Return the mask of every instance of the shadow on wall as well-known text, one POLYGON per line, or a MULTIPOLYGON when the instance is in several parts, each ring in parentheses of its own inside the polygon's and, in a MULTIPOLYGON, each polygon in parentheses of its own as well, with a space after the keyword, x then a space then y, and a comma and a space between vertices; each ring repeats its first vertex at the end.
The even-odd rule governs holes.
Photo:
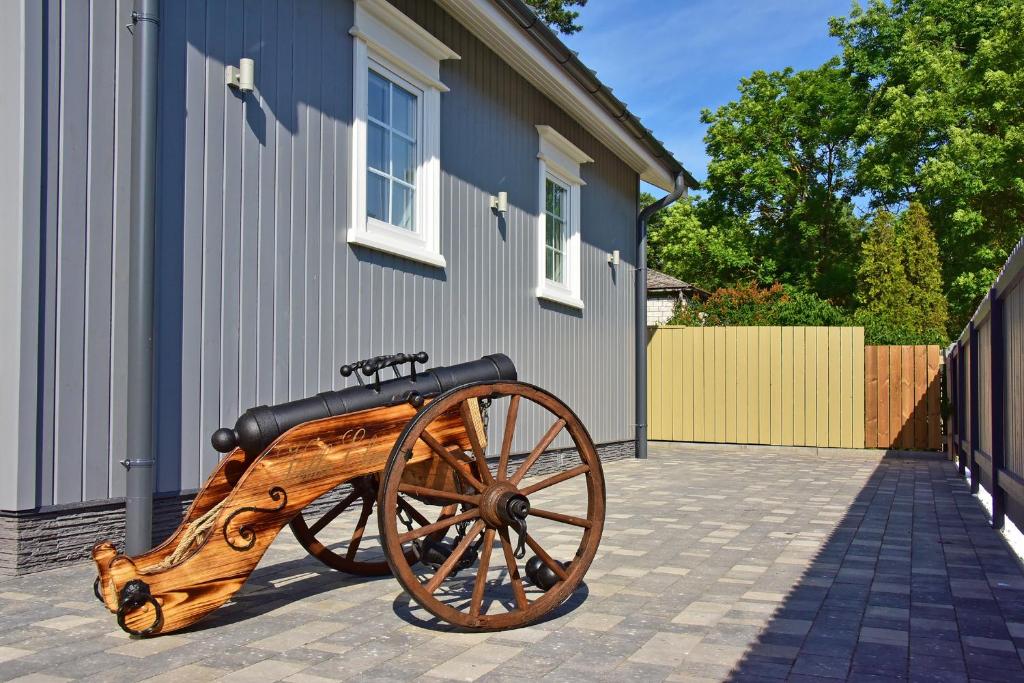
MULTIPOLYGON (((182 472, 182 454, 207 441, 197 425, 183 419, 183 396, 197 394, 197 387, 182 388, 182 375, 223 387, 222 406, 240 404, 238 374, 241 354, 256 355, 255 321, 249 312, 273 310, 279 299, 305 284, 306 256, 288 248, 319 237, 321 216, 305 228, 307 188, 329 163, 322 158, 322 148, 333 148, 335 137, 348 129, 351 113, 351 52, 348 31, 352 24, 352 3, 318 2, 232 4, 224 2, 165 4, 161 9, 158 130, 158 159, 156 343, 158 490, 171 490, 211 469, 217 457, 205 447, 199 474, 182 472), (225 86, 224 65, 236 65, 243 56, 256 62, 256 92, 243 93, 225 86), (220 367, 212 373, 196 366, 205 355, 195 342, 223 349, 220 367), (219 301, 210 299, 206 289, 224 289, 219 301), (223 286, 222 278, 236 278, 238 286, 223 286), (194 440, 183 448, 183 432, 194 440), (259 277, 259 271, 275 273, 273 278, 259 277)), ((204 408, 200 422, 234 422, 235 415, 221 416, 216 405, 204 408)), ((339 141, 339 153, 347 150, 347 142, 339 141)))
POLYGON ((923 680, 1016 679, 1024 675, 1007 623, 1024 621, 1023 577, 1017 561, 1002 538, 989 527, 986 512, 957 475, 952 463, 938 456, 890 452, 884 457, 845 514, 764 629, 727 677, 731 681, 821 677, 864 680, 918 679, 923 680))

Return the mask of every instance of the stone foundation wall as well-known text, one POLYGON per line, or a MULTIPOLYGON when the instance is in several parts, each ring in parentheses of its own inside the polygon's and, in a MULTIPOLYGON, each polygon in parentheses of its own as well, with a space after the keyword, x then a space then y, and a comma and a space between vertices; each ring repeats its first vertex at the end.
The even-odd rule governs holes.
MULTIPOLYGON (((111 540, 119 547, 123 545, 125 536, 124 500, 114 500, 101 503, 71 506, 43 511, 0 512, 0 575, 24 574, 58 567, 87 559, 92 546, 100 540, 111 540)), ((176 529, 195 494, 154 499, 153 532, 154 544, 162 542, 176 529)), ((531 476, 561 471, 577 463, 573 449, 547 451, 530 470, 531 476)), ((634 453, 633 440, 599 445, 598 452, 603 462, 632 458, 634 453)), ((347 493, 347 487, 340 487, 307 507, 312 514, 326 508, 347 493)), ((523 460, 525 455, 510 459, 510 471, 523 460)))

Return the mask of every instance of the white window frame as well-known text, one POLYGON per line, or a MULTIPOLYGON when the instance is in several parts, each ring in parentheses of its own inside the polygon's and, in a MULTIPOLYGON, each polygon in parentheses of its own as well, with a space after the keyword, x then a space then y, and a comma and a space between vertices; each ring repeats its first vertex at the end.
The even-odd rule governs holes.
POLYGON ((459 59, 458 55, 407 16, 384 0, 356 0, 355 23, 349 33, 354 37, 353 110, 350 162, 350 219, 346 237, 347 242, 441 268, 446 267, 446 260, 441 253, 440 224, 440 95, 449 89, 439 80, 440 60, 459 59), (417 162, 414 197, 414 230, 408 230, 368 216, 366 205, 368 89, 370 69, 417 96, 417 162))
POLYGON ((548 125, 537 125, 537 130, 540 138, 539 165, 539 208, 537 226, 537 266, 538 270, 536 294, 538 298, 581 310, 585 307, 581 290, 581 190, 586 184, 580 176, 580 164, 592 163, 593 159, 548 125), (559 283, 546 278, 546 185, 549 178, 568 189, 568 218, 565 223, 567 230, 563 268, 565 283, 559 283))

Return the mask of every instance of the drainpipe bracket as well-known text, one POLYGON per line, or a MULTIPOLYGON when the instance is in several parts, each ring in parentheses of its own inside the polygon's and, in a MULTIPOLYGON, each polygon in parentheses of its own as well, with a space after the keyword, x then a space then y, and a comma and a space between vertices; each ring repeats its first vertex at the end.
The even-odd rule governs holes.
POLYGON ((118 462, 127 470, 129 470, 133 467, 148 468, 152 468, 155 462, 155 459, 129 459, 125 459, 118 462))
POLYGON ((160 22, 159 17, 153 15, 141 13, 137 11, 132 11, 131 18, 134 25, 140 22, 147 21, 159 26, 160 22))

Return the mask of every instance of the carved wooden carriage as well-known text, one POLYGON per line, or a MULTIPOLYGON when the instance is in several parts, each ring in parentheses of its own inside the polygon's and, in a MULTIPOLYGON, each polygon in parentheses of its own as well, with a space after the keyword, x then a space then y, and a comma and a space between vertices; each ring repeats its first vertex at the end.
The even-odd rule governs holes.
POLYGON ((194 500, 176 532, 158 547, 134 558, 119 554, 110 542, 97 543, 92 553, 98 569, 94 592, 132 635, 157 635, 185 628, 228 601, 247 579, 279 531, 287 523, 306 551, 336 571, 369 576, 393 574, 414 600, 428 612, 455 625, 476 629, 506 629, 531 623, 567 599, 576 590, 596 553, 604 521, 604 484, 600 461, 586 428, 562 401, 540 388, 516 380, 515 366, 502 354, 417 374, 416 363, 426 362, 426 353, 373 358, 342 368, 342 374, 359 377, 360 385, 273 407, 262 406, 246 412, 232 429, 219 429, 213 436, 214 448, 227 453, 194 500), (573 445, 558 456, 560 466, 534 477, 537 463, 564 430, 573 445), (524 426, 544 434, 527 452, 514 453, 517 430, 524 426), (490 421, 502 440, 487 459, 490 421), (555 529, 550 545, 537 532, 536 519, 555 529), (396 379, 381 381, 380 371, 393 367, 396 379), (366 531, 376 511, 378 535, 366 531), (406 363, 410 370, 404 377, 398 368, 406 363), (523 563, 528 547, 534 556, 523 563))

